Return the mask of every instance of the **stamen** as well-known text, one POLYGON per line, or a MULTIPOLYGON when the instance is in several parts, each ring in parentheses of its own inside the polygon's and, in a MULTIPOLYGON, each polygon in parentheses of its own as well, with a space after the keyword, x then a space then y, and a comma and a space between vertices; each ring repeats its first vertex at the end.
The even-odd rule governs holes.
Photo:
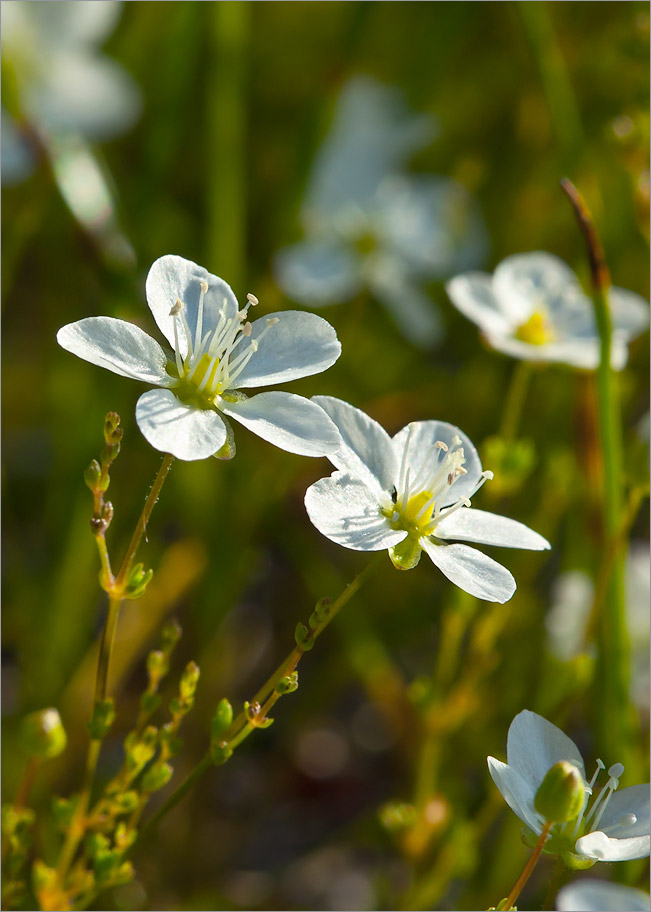
POLYGON ((449 448, 448 447, 444 442, 440 441, 436 441, 434 445, 434 447, 436 447, 447 453, 449 448))
POLYGON ((179 298, 177 297, 174 304, 170 310, 169 315, 171 316, 175 316, 183 309, 183 305, 179 298))
POLYGON ((258 298, 253 294, 252 293, 248 293, 247 295, 247 299, 252 306, 256 306, 260 303, 259 302, 258 298))
POLYGON ((195 341, 194 346, 196 352, 200 345, 201 340, 203 319, 204 301, 204 297, 208 290, 208 284, 206 280, 202 278, 200 281, 200 294, 197 317, 195 332, 195 341))
POLYGON ((616 763, 608 769, 608 775, 614 778, 619 779, 623 773, 625 769, 624 765, 620 763, 616 763))
MULTIPOLYGON (((613 793, 619 787, 619 780, 613 777, 608 780, 607 786, 608 788, 608 792, 598 814, 595 818, 591 829, 596 830, 613 793)), ((616 765, 621 767, 621 764, 616 765)), ((593 807, 593 814, 595 809, 593 807)))
MULTIPOLYGON (((399 473, 398 488, 398 497, 404 490, 405 475, 407 468, 407 458, 412 436, 413 426, 410 424, 408 431, 407 440, 402 455, 399 473)), ((402 507, 406 506, 406 499, 403 495, 400 501, 402 507)))
POLYGON ((574 830, 574 837, 577 837, 586 810, 588 805, 590 795, 592 794, 594 785, 601 770, 605 769, 605 765, 602 760, 598 758, 596 762, 597 763, 597 767, 589 783, 586 784, 585 789, 585 793, 583 805, 580 813, 577 818, 576 824, 574 830))
POLYGON ((248 320, 242 328, 242 334, 246 337, 250 337, 252 328, 252 325, 248 320))

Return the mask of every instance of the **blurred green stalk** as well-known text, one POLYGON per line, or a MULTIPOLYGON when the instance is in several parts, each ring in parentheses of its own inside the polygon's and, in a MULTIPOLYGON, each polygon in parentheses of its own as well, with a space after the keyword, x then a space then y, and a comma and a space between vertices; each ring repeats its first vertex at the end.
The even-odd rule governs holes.
POLYGON ((626 767, 634 763, 633 722, 629 697, 629 646, 626 619, 625 565, 626 548, 617 548, 625 515, 622 481, 623 477, 620 404, 616 377, 611 365, 612 327, 608 298, 610 278, 601 244, 590 213, 581 195, 569 180, 565 179, 560 184, 570 200, 588 248, 592 283, 592 301, 601 344, 596 380, 599 416, 599 434, 603 465, 602 509, 604 562, 612 555, 612 564, 607 586, 607 593, 597 620, 598 658, 597 686, 599 711, 597 715, 600 742, 611 757, 617 754, 626 767))
POLYGON ((244 0, 209 3, 209 72, 206 97, 207 155, 205 163, 207 195, 206 263, 220 275, 226 275, 237 294, 241 294, 246 274, 245 262, 246 252, 246 93, 248 73, 247 58, 250 15, 249 3, 244 0))

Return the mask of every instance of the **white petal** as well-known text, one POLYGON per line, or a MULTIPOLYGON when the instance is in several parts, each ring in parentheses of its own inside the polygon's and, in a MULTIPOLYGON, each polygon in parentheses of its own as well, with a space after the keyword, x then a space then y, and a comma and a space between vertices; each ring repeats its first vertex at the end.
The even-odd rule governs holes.
POLYGON ((536 812, 534 806, 535 792, 530 786, 520 775, 516 769, 494 758, 489 756, 487 760, 492 779, 509 806, 524 823, 534 832, 539 834, 542 830, 542 820, 536 812))
MULTIPOLYGON (((608 835, 619 838, 649 835, 651 827, 650 800, 650 789, 649 784, 641 784, 619 789, 612 794, 599 823, 599 830, 608 831, 608 835), (619 823, 623 819, 631 815, 635 815, 636 823, 619 823)), ((647 605, 647 619, 648 617, 648 603, 647 605)))
POLYGON ((461 508, 442 520, 436 527, 435 534, 437 538, 465 541, 531 550, 544 550, 552 548, 548 541, 525 525, 517 521, 495 514, 473 508, 461 508))
POLYGON ((514 325, 521 325, 536 311, 548 312, 553 322, 557 314, 567 314, 569 308, 573 313, 577 307, 586 315, 590 310, 590 304, 583 292, 574 273, 561 259, 546 252, 537 252, 509 256, 499 264, 495 271, 493 279, 493 291, 500 304, 500 308, 512 319, 514 325))
POLYGON ((418 288, 396 261, 384 256, 376 256, 370 260, 370 266, 367 270, 367 277, 369 286, 374 295, 387 307, 404 337, 420 348, 427 348, 440 339, 443 333, 443 326, 437 306, 422 290, 418 288))
POLYGON ((459 476, 448 490, 446 497, 441 500, 440 506, 449 506, 464 497, 471 497, 481 476, 482 466, 477 452, 471 441, 459 428, 446 422, 433 421, 412 422, 394 436, 393 443, 397 464, 401 464, 405 447, 408 445, 407 463, 410 471, 410 477, 412 484, 423 471, 426 464, 433 463, 437 459, 440 451, 435 445, 439 441, 445 443, 449 448, 453 446, 452 440, 457 435, 461 440, 465 457, 464 467, 468 474, 459 476))
MULTIPOLYGON (((146 282, 146 292, 148 304, 161 331, 174 347, 174 319, 169 313, 178 297, 183 303, 185 316, 189 326, 194 344, 202 279, 208 283, 208 290, 204 298, 202 326, 202 335, 216 327, 222 310, 229 319, 235 316, 238 310, 237 300, 230 286, 220 278, 211 274, 207 270, 191 261, 175 255, 166 255, 155 261, 149 271, 146 282)), ((179 347, 181 355, 185 358, 188 348, 185 332, 179 327, 179 347)))
POLYGON ((219 401, 219 409, 235 419, 260 437, 289 452, 309 456, 329 456, 341 446, 341 439, 337 428, 321 408, 303 397, 283 392, 274 391, 258 394, 249 399, 237 402, 219 401))
POLYGON ((421 545, 433 562, 449 580, 463 590, 476 597, 487 601, 503 603, 509 600, 515 592, 516 584, 510 572, 498 563, 477 550, 461 544, 437 544, 426 538, 421 538, 421 545))
MULTIPOLYGON (((600 343, 598 337, 570 339, 539 345, 528 343, 509 335, 498 335, 490 333, 486 335, 486 340, 491 347, 512 357, 533 362, 548 362, 565 364, 582 370, 596 370, 600 361, 600 343)), ((614 335, 612 340, 611 361, 613 369, 620 370, 625 366, 628 354, 627 347, 623 340, 614 335)))
POLYGON ((619 839, 615 838, 610 838, 600 831, 595 831, 580 838, 576 844, 576 852, 587 857, 608 862, 633 860, 648 857, 650 853, 651 840, 649 835, 619 839))
POLYGON ((450 299, 457 309, 485 332, 500 336, 511 331, 516 325, 512 317, 501 306, 501 302, 494 293, 492 285, 492 277, 486 273, 478 272, 469 272, 457 276, 446 284, 446 290, 450 299))
POLYGON ((341 347, 334 329, 326 320, 314 314, 288 310, 256 320, 252 325, 250 339, 255 340, 268 329, 261 341, 258 348, 234 382, 234 387, 238 389, 281 383, 322 372, 332 365, 341 355, 341 347), (268 318, 279 321, 270 327, 266 326, 268 318))
POLYGON ((46 81, 31 81, 26 90, 26 104, 31 114, 38 123, 53 132, 66 131, 79 132, 90 139, 100 139, 118 135, 136 122, 141 110, 140 90, 132 78, 114 61, 90 52, 86 53, 58 54, 48 60, 46 81))
POLYGON ((328 456, 335 467, 358 478, 375 492, 377 502, 383 495, 387 497, 396 481, 397 465, 391 439, 384 428, 362 411, 341 400, 327 396, 316 396, 312 399, 327 413, 340 431, 343 444, 337 452, 328 456))
POLYGON ((585 771, 580 752, 572 740, 563 732, 542 716, 528 710, 522 710, 513 720, 509 728, 507 743, 507 758, 509 765, 516 769, 535 793, 549 769, 560 760, 566 760, 577 766, 585 779, 585 771))
POLYGON ((307 305, 316 307, 329 305, 351 299, 360 289, 359 266, 359 258, 354 251, 337 241, 323 240, 308 240, 280 251, 274 259, 274 273, 279 284, 288 296, 294 300, 307 305))
POLYGON ((559 891, 556 901, 556 907, 559 912, 645 912, 651 908, 649 894, 641 890, 615 883, 593 879, 586 878, 567 885, 559 891))
POLYGON ((393 531, 386 517, 382 515, 375 493, 359 479, 336 471, 331 477, 321 479, 308 489, 305 496, 305 505, 311 521, 321 533, 336 543, 353 550, 376 551, 391 547, 406 537, 406 531, 393 531))
POLYGON ((123 376, 161 386, 170 386, 176 381, 165 371, 168 359, 160 345, 136 325, 120 320, 104 316, 87 318, 64 326, 57 332, 57 341, 65 349, 85 360, 123 376))
POLYGON ((142 395, 137 402, 136 411, 136 420, 141 431, 147 440, 154 448, 186 461, 198 460, 210 456, 219 450, 226 440, 227 435, 224 423, 216 411, 193 408, 177 399, 170 390, 152 390, 142 395))
POLYGON ((614 333, 621 334, 624 339, 631 339, 645 331, 649 325, 649 302, 640 296, 630 291, 615 287, 610 289, 608 297, 612 315, 614 333))

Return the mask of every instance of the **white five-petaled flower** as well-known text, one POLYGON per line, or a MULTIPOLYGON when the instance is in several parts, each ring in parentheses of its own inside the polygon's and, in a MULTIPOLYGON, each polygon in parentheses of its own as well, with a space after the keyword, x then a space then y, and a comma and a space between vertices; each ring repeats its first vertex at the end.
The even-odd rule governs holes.
POLYGON ((593 878, 586 878, 576 881, 562 888, 559 892, 556 902, 557 912, 648 912, 651 908, 649 894, 641 890, 620 884, 597 880, 593 878))
POLYGON ((304 499, 311 522, 329 539, 350 549, 365 551, 388 550, 395 567, 406 570, 416 566, 423 550, 450 581, 469 593, 486 601, 505 602, 513 595, 516 585, 510 571, 469 545, 449 542, 462 541, 537 550, 551 547, 545 539, 521 523, 470 507, 470 499, 491 473, 483 471, 477 451, 467 436, 455 426, 439 421, 412 422, 391 438, 377 422, 347 403, 331 397, 317 395, 314 399, 332 419, 341 433, 343 447, 328 457, 338 471, 310 486, 304 499))
POLYGON ((507 803, 534 835, 540 835, 545 822, 533 807, 536 793, 549 769, 563 759, 577 766, 585 782, 585 796, 581 812, 575 819, 553 826, 544 850, 551 854, 560 854, 571 867, 587 867, 598 861, 619 861, 647 857, 650 850, 650 814, 649 785, 633 785, 618 791, 619 781, 625 769, 620 762, 608 767, 606 783, 597 791, 597 778, 606 765, 597 759, 597 768, 591 779, 587 781, 582 757, 575 743, 548 720, 533 712, 524 710, 515 717, 509 728, 507 743, 507 764, 488 756, 490 774, 507 803))
POLYGON ((427 144, 434 131, 430 117, 409 115, 399 92, 367 78, 357 77, 344 86, 337 107, 333 125, 315 160, 301 212, 306 239, 278 253, 274 264, 277 281, 290 297, 312 308, 348 301, 365 288, 389 310, 401 332, 414 344, 427 347, 441 336, 440 314, 421 286, 424 281, 442 279, 482 262, 487 244, 484 227, 473 198, 460 183, 442 176, 403 174, 404 162, 417 149, 427 144))
MULTIPOLYGON (((13 102, 18 111, 42 137, 74 133, 89 139, 98 139, 118 134, 132 124, 140 113, 141 101, 138 86, 118 64, 98 52, 98 46, 113 30, 122 9, 121 0, 52 0, 45 2, 26 3, 21 0, 5 0, 2 5, 2 43, 3 65, 12 75, 17 95, 13 102)), ((3 180, 18 180, 28 173, 32 156, 28 144, 3 110, 3 180)))
POLYGON ((258 303, 252 294, 241 311, 230 286, 191 261, 170 254, 155 261, 149 272, 146 284, 147 299, 156 323, 174 350, 168 352, 136 325, 108 317, 90 317, 65 326, 56 334, 59 344, 79 357, 117 373, 161 388, 144 393, 137 402, 136 421, 151 446, 185 460, 198 460, 215 454, 226 444, 233 449, 224 415, 235 419, 261 437, 286 451, 311 456, 330 455, 342 442, 334 424, 316 404, 302 397, 281 391, 264 392, 249 398, 240 390, 288 381, 318 373, 333 365, 342 350, 331 324, 313 314, 287 311, 250 323, 247 318, 249 307, 258 303))
MULTIPOLYGON (((600 343, 592 302, 582 289, 575 274, 562 260, 544 251, 510 256, 499 264, 493 275, 477 272, 460 274, 447 283, 446 289, 453 304, 467 317, 478 325, 490 346, 510 356, 524 360, 557 362, 584 369, 596 369, 600 359, 600 343)), ((635 293, 618 288, 611 288, 608 297, 613 327, 611 363, 614 368, 621 369, 627 361, 627 343, 649 326, 649 303, 635 293)))

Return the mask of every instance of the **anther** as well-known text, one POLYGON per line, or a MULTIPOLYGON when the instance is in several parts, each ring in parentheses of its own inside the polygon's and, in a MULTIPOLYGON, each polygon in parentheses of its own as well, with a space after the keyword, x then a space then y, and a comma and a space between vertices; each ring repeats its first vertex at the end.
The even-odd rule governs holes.
POLYGON ((247 295, 247 299, 249 303, 253 306, 258 306, 259 302, 258 298, 253 294, 252 293, 248 293, 247 295))
POLYGON ((625 768, 623 764, 617 763, 608 768, 608 775, 614 778, 619 779, 624 771, 625 768))
POLYGON ((250 337, 252 328, 252 326, 251 322, 247 321, 242 328, 242 334, 247 337, 250 337))
POLYGON ((169 315, 176 316, 183 308, 183 304, 181 300, 177 297, 174 304, 170 310, 169 315))
POLYGON ((436 441, 433 446, 436 447, 444 451, 444 452, 448 452, 448 447, 444 442, 440 441, 436 441))
POLYGON ((209 287, 207 282, 204 278, 200 280, 200 284, 201 292, 204 294, 208 293, 207 292, 209 287))
POLYGON ((266 324, 269 328, 279 322, 279 318, 275 317, 273 318, 267 318, 266 320, 266 324))
POLYGON ((482 472, 482 477, 487 480, 493 480, 494 476, 494 474, 491 470, 487 470, 482 472))
POLYGON ((455 435, 452 439, 452 443, 455 447, 461 445, 462 441, 459 435, 455 435))

